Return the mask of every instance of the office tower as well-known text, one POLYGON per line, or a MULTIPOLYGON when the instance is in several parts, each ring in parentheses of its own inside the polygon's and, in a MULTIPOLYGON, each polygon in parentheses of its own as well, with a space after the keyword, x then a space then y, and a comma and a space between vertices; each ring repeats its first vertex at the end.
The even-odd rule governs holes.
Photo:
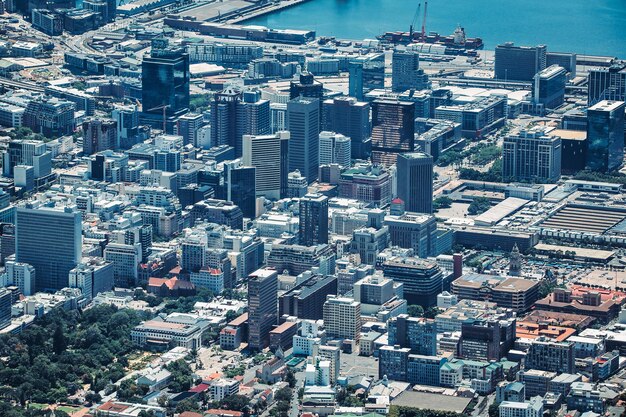
POLYGON ((528 369, 533 369, 545 371, 556 372, 574 373, 575 369, 574 363, 575 359, 574 352, 574 342, 558 342, 541 337, 532 341, 525 360, 525 367, 528 369))
POLYGON ((50 175, 52 168, 52 154, 47 149, 46 144, 40 141, 30 140, 13 140, 9 142, 7 150, 3 152, 3 175, 8 176, 13 176, 13 171, 15 166, 20 165, 32 166, 34 169, 34 175, 36 179, 50 175))
POLYGON ((410 213, 405 213, 399 216, 387 216, 385 219, 385 224, 389 229, 391 243, 402 248, 413 249, 415 256, 422 258, 437 256, 436 250, 437 230, 437 223, 435 217, 430 215, 410 213))
POLYGON ((396 48, 393 53, 392 58, 392 91, 401 93, 407 90, 421 90, 429 87, 428 76, 423 70, 419 68, 419 54, 415 51, 404 49, 403 50, 396 48))
POLYGON ((263 196, 269 199, 277 200, 286 196, 288 184, 287 180, 289 171, 288 163, 290 132, 282 131, 272 135, 257 136, 247 135, 243 136, 243 144, 242 165, 255 168, 255 178, 256 196, 263 196))
POLYGON ((83 151, 84 155, 90 155, 94 153, 109 149, 113 150, 119 148, 119 142, 117 134, 117 124, 114 120, 104 119, 90 119, 82 123, 83 135, 83 151))
POLYGON ((132 288, 138 285, 138 266, 141 261, 141 243, 130 244, 110 243, 104 248, 104 256, 105 260, 113 264, 113 276, 115 287, 132 288))
POLYGON ((241 91, 230 88, 215 94, 211 103, 211 144, 214 146, 228 145, 235 149, 237 142, 237 104, 241 99, 241 91))
POLYGON ((392 192, 392 177, 389 171, 384 168, 380 165, 374 165, 367 163, 359 163, 350 169, 345 171, 340 174, 339 185, 339 197, 343 198, 356 199, 368 204, 378 207, 383 207, 391 202, 392 192))
POLYGON ((270 118, 270 102, 261 98, 261 92, 258 90, 243 91, 242 99, 237 102, 237 112, 236 116, 237 122, 237 128, 236 156, 239 157, 242 147, 241 143, 243 135, 267 135, 271 133, 270 118), (237 150, 240 150, 238 154, 237 150))
POLYGON ((69 282, 68 286, 72 288, 80 288, 84 296, 90 300, 99 293, 109 291, 114 288, 114 267, 112 263, 105 261, 101 258, 83 258, 85 259, 69 272, 69 282))
POLYGON ((614 61, 609 68, 593 68, 588 71, 588 106, 592 106, 602 100, 621 101, 626 101, 626 61, 614 61))
POLYGON ((20 188, 24 191, 32 190, 35 185, 34 169, 32 166, 22 165, 18 165, 14 167, 14 185, 20 188))
POLYGON ((277 297, 278 283, 278 274, 276 270, 265 268, 256 271, 249 275, 248 280, 248 307, 249 315, 248 326, 249 338, 248 343, 251 350, 261 350, 269 345, 269 334, 278 321, 277 297))
POLYGON ((198 130, 205 124, 203 115, 198 113, 188 113, 183 115, 177 120, 176 133, 177 134, 183 137, 183 145, 191 144, 193 146, 201 148, 198 144, 198 130))
POLYGON ((17 262, 13 260, 7 260, 5 264, 5 269, 7 277, 7 283, 18 287, 20 292, 25 295, 31 295, 37 293, 36 284, 36 271, 32 265, 25 263, 17 262))
POLYGON ((522 130, 517 133, 513 133, 505 137, 503 145, 503 181, 518 181, 555 182, 561 177, 561 138, 550 134, 549 130, 542 128, 535 128, 528 130, 522 130))
POLYGON ((308 271, 301 274, 305 280, 301 283, 296 285, 279 297, 279 317, 286 315, 298 317, 299 319, 318 320, 323 319, 323 305, 326 300, 328 295, 333 295, 337 294, 337 277, 333 275, 318 275, 308 271))
POLYGON ((307 194, 308 190, 308 183, 306 178, 301 175, 299 171, 296 171, 288 173, 287 198, 299 198, 303 197, 307 194))
POLYGON ((372 161, 377 164, 382 164, 386 166, 390 166, 396 163, 396 158, 399 153, 411 152, 414 151, 415 113, 415 103, 403 101, 383 99, 373 101, 372 108, 372 137, 371 141, 372 153, 372 161))
POLYGON ((515 46, 510 41, 496 46, 495 53, 495 78, 499 80, 524 81, 532 81, 535 74, 546 68, 547 52, 547 47, 544 45, 539 45, 535 47, 521 46, 515 46))
POLYGON ((351 139, 351 157, 355 159, 366 159, 369 153, 369 139, 371 134, 370 113, 370 104, 366 102, 362 102, 350 97, 339 97, 334 99, 324 100, 322 107, 322 130, 339 133, 351 139))
POLYGON ((397 195, 405 203, 405 210, 411 212, 432 214, 433 186, 433 160, 432 156, 422 153, 406 153, 398 155, 397 164, 397 195))
POLYGON ((151 125, 161 129, 166 123, 166 130, 172 132, 174 123, 173 118, 181 115, 189 110, 189 82, 190 78, 189 67, 189 56, 182 48, 156 47, 156 43, 153 39, 153 48, 150 56, 144 57, 142 65, 142 109, 143 115, 151 125))
POLYGON ((35 133, 41 134, 49 138, 73 134, 75 127, 75 103, 57 98, 48 96, 41 96, 29 101, 23 114, 22 125, 29 128, 35 133))
POLYGON ((382 266, 384 276, 394 280, 396 282, 404 284, 404 297, 409 304, 417 304, 427 307, 436 305, 436 295, 442 292, 444 284, 444 276, 442 271, 436 262, 414 257, 402 257, 396 256, 385 260, 382 266))
POLYGON ((316 246, 310 246, 279 244, 273 244, 267 259, 267 265, 272 268, 281 271, 287 271, 290 275, 297 276, 302 273, 313 269, 314 268, 319 268, 319 274, 328 275, 334 274, 336 256, 332 247, 327 244, 323 244, 316 246))
POLYGON ((287 103, 276 103, 272 102, 270 105, 270 132, 273 134, 279 131, 283 131, 287 129, 287 123, 286 125, 287 115, 287 103))
POLYGON ((437 327, 434 320, 421 318, 410 317, 406 314, 402 314, 389 320, 387 324, 388 328, 388 344, 392 346, 397 345, 404 348, 409 348, 412 353, 423 355, 436 355, 437 351, 437 327))
POLYGON ((389 380, 398 381, 408 381, 408 376, 407 372, 410 349, 394 346, 382 346, 379 350, 379 364, 378 368, 381 378, 385 377, 389 380))
POLYGON ((314 98, 318 99, 322 101, 324 93, 323 92, 323 85, 319 82, 315 80, 313 74, 306 72, 302 72, 300 75, 298 80, 291 81, 290 86, 290 99, 294 99, 299 97, 314 98))
POLYGON ((114 105, 111 115, 112 119, 116 122, 117 130, 117 136, 120 146, 125 148, 129 148, 136 142, 139 132, 139 113, 136 105, 114 105))
POLYGON ((320 107, 318 99, 312 98, 299 97, 289 101, 287 105, 287 123, 290 134, 289 147, 289 171, 299 170, 309 183, 313 182, 317 179, 319 166, 319 131, 320 107))
POLYGON ((553 65, 535 74, 533 81, 532 100, 539 114, 544 114, 546 110, 556 109, 564 103, 566 79, 566 70, 558 65, 553 65))
POLYGON ((243 213, 244 217, 252 219, 256 217, 256 190, 255 186, 256 168, 249 166, 243 166, 240 160, 236 160, 224 163, 224 172, 225 196, 227 201, 231 201, 235 204, 240 207, 243 213))
POLYGON ((497 361, 501 359, 503 353, 500 348, 502 335, 500 321, 494 320, 479 320, 473 321, 469 320, 462 324, 461 337, 461 341, 459 347, 459 356, 465 359, 476 360, 493 360, 497 361))
POLYGON ((299 230, 300 244, 306 246, 314 246, 328 243, 328 197, 320 194, 308 194, 300 199, 299 208, 299 230))
POLYGON ((17 208, 16 219, 16 262, 31 264, 37 273, 36 291, 56 291, 68 286, 68 279, 69 271, 75 267, 81 259, 82 241, 82 226, 81 213, 73 206, 57 207, 50 204, 33 204, 29 203, 17 208))
POLYGON ((586 168, 593 171, 608 172, 618 169, 622 165, 624 156, 624 127, 625 123, 624 119, 625 103, 621 101, 614 102, 610 101, 599 101, 587 110, 587 155, 586 168))
POLYGON ((360 338, 361 330, 361 303, 355 301, 351 298, 338 297, 333 295, 329 295, 323 307, 323 319, 328 337, 332 339, 347 339, 356 341, 360 338))
POLYGON ((339 133, 324 131, 319 134, 319 164, 324 165, 337 164, 344 168, 350 167, 351 159, 351 139, 339 133))
POLYGON ((370 53, 370 54, 359 56, 350 60, 348 64, 349 80, 349 96, 355 97, 359 100, 363 100, 366 93, 372 90, 384 88, 385 68, 385 58, 384 53, 370 53))

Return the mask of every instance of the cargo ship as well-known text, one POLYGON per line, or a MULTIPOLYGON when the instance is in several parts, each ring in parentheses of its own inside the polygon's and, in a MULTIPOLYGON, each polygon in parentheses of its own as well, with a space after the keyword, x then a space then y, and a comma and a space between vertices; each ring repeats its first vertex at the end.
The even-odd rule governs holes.
POLYGON ((466 38, 465 29, 459 25, 451 36, 442 36, 438 33, 434 32, 430 32, 426 35, 422 35, 422 33, 410 31, 411 32, 387 32, 377 37, 379 40, 395 44, 409 44, 415 42, 444 45, 452 51, 477 50, 484 48, 483 40, 480 38, 466 38))

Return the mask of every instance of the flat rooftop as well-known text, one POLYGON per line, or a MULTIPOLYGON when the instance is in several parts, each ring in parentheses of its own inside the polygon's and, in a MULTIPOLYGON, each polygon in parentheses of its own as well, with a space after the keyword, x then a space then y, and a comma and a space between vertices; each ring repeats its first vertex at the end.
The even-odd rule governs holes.
POLYGON ((566 205, 540 224, 541 227, 546 228, 568 230, 601 234, 626 219, 626 212, 599 206, 590 206, 566 205))
POLYGON ((465 411, 472 399, 468 398, 449 396, 440 394, 420 392, 410 391, 404 391, 390 403, 392 406, 411 407, 409 408, 451 412, 461 414, 465 411))

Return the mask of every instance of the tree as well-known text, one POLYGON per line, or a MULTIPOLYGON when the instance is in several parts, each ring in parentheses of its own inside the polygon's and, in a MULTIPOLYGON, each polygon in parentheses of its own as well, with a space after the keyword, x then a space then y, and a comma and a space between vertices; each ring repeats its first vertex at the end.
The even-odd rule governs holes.
POLYGON ((249 401, 248 397, 239 394, 235 394, 227 397, 223 399, 220 403, 220 408, 223 408, 235 411, 243 411, 247 408, 249 401))
POLYGON ((436 198, 433 202, 433 210, 437 211, 437 210, 451 207, 453 200, 450 198, 446 196, 436 198))
POLYGON ((488 416, 491 417, 499 417, 499 403, 498 403, 495 402, 491 404, 488 409, 488 416))
POLYGON ((101 395, 95 392, 91 391, 85 395, 85 400, 90 403, 96 403, 100 401, 101 399, 101 395))
POLYGON ((482 214, 483 213, 491 208, 491 202, 488 198, 484 197, 476 197, 472 202, 468 208, 468 213, 472 215, 482 214))
POLYGON ((53 349, 56 354, 60 354, 65 351, 67 347, 67 343, 63 329, 61 324, 56 326, 56 328, 53 337, 53 349))
POLYGON ((409 316, 414 317, 423 317, 424 313, 424 308, 420 305, 409 305, 407 309, 407 312, 409 316))
POLYGON ((194 412, 200 411, 200 408, 197 402, 190 398, 188 398, 178 403, 175 410, 176 413, 182 413, 186 411, 196 411, 194 412))
POLYGON ((290 388, 295 388, 297 381, 294 374, 293 370, 289 369, 288 369, 285 376, 285 382, 287 382, 288 383, 290 388))
POLYGON ((292 390, 288 387, 284 387, 276 392, 275 400, 280 401, 287 401, 287 402, 291 401, 292 397, 292 390))

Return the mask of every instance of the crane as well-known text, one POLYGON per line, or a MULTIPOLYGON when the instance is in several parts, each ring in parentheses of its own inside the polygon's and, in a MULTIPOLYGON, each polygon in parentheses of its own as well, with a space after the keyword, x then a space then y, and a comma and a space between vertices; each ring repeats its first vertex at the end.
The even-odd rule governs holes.
POLYGON ((423 18, 421 30, 421 41, 424 42, 425 40, 425 28, 426 24, 427 12, 428 1, 427 0, 423 3, 425 3, 423 18))
POLYGON ((410 26, 409 37, 409 41, 411 41, 413 40, 414 28, 415 25, 418 17, 420 13, 421 7, 421 2, 419 2, 413 19, 410 26))
POLYGON ((162 109, 163 113, 163 131, 165 134, 166 130, 166 109, 172 107, 168 104, 163 104, 165 105, 158 106, 147 110, 148 112, 162 109))

